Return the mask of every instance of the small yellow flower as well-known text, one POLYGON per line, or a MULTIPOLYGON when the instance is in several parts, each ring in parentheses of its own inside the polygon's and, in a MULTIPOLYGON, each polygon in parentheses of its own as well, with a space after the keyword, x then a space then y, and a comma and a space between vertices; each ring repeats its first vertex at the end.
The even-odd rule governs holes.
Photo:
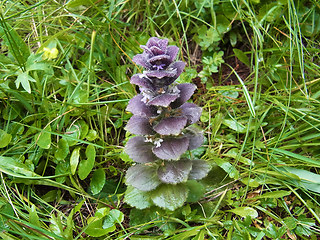
POLYGON ((52 49, 45 47, 43 49, 44 55, 43 53, 43 58, 49 60, 57 58, 59 52, 57 48, 52 48, 52 49))

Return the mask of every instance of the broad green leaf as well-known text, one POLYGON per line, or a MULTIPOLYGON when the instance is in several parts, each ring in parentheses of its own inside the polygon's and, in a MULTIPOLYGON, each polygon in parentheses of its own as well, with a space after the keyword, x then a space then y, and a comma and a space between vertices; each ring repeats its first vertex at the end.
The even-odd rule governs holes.
POLYGON ((84 139, 88 133, 89 129, 89 127, 87 123, 83 120, 79 120, 78 122, 80 126, 81 131, 80 132, 80 139, 84 139))
POLYGON ((245 53, 239 49, 234 48, 233 51, 236 57, 242 62, 246 65, 250 67, 250 63, 249 59, 245 53))
POLYGON ((70 162, 71 174, 74 175, 76 171, 79 161, 80 153, 80 147, 78 147, 74 149, 72 153, 70 158, 70 162))
POLYGON ((3 109, 2 114, 2 118, 6 120, 12 120, 16 119, 21 112, 21 110, 19 106, 20 105, 9 105, 9 104, 3 109))
POLYGON ((224 15, 220 14, 218 16, 217 14, 216 20, 218 24, 217 23, 217 28, 218 32, 222 35, 229 31, 230 31, 231 27, 231 23, 224 15))
POLYGON ((94 141, 98 136, 97 131, 90 129, 88 132, 87 136, 86 134, 86 139, 89 141, 94 141))
POLYGON ((0 156, 0 172, 3 172, 9 175, 17 177, 22 176, 31 177, 37 175, 32 171, 24 164, 13 158, 9 157, 4 157, 0 156))
POLYGON ((80 89, 78 89, 72 96, 72 98, 70 100, 71 103, 76 105, 77 106, 81 106, 81 104, 89 102, 88 101, 88 96, 87 91, 80 89))
POLYGON ((90 217, 87 222, 88 224, 86 230, 85 228, 85 233, 93 237, 100 237, 107 234, 108 233, 114 231, 116 228, 115 224, 111 225, 110 227, 108 226, 104 226, 103 222, 110 212, 108 208, 101 208, 97 210, 94 217, 90 217))
POLYGON ((57 160, 62 161, 60 160, 65 160, 65 159, 69 153, 69 146, 68 141, 63 138, 61 138, 58 143, 58 146, 56 150, 54 155, 57 160))
POLYGON ((283 219, 283 220, 285 224, 289 229, 290 230, 292 230, 296 228, 297 224, 297 220, 293 217, 287 217, 283 219))
POLYGON ((86 154, 87 160, 81 160, 79 166, 78 170, 78 174, 80 179, 83 180, 87 177, 92 170, 94 166, 96 154, 95 147, 91 145, 88 145, 86 149, 86 154))
MULTIPOLYGON (((59 175, 63 174, 68 175, 70 174, 70 166, 69 162, 67 162, 61 161, 60 163, 59 161, 55 169, 55 175, 59 175)), ((60 183, 64 183, 66 179, 66 176, 61 176, 63 177, 58 177, 57 176, 56 181, 60 183)))
POLYGON ((57 189, 49 191, 45 194, 46 195, 41 196, 41 199, 44 201, 50 203, 48 202, 52 202, 56 200, 57 199, 59 199, 59 197, 61 194, 61 190, 55 190, 57 189))
POLYGON ((51 145, 51 127, 49 124, 44 130, 37 134, 35 140, 36 138, 36 142, 39 147, 45 149, 49 149, 51 145))
POLYGON ((78 139, 80 139, 81 131, 79 124, 77 122, 71 126, 67 129, 66 133, 65 133, 68 137, 67 139, 69 146, 73 146, 77 144, 78 143, 78 139))
POLYGON ((181 207, 186 200, 187 198, 188 192, 188 188, 183 184, 172 185, 170 184, 162 184, 156 189, 151 192, 151 198, 154 204, 162 208, 167 209, 173 211, 179 207, 181 207))
POLYGON ((250 216, 252 218, 257 218, 258 216, 258 212, 254 209, 250 207, 238 207, 236 208, 228 211, 243 217, 250 216))
POLYGON ((246 127, 244 126, 240 123, 235 120, 229 119, 224 119, 222 122, 223 124, 239 133, 245 133, 246 131, 246 127))
POLYGON ((12 135, 7 133, 8 132, 3 131, 5 130, 0 129, 0 148, 4 148, 4 147, 8 146, 12 138, 12 135))
POLYGON ((109 228, 114 227, 116 223, 120 224, 124 219, 124 214, 120 211, 116 209, 112 209, 109 213, 105 218, 103 222, 103 228, 105 229, 109 228))
POLYGON ((239 178, 239 173, 237 169, 232 165, 228 162, 220 158, 216 158, 218 159, 215 159, 215 161, 219 167, 221 167, 231 178, 235 178, 235 179, 239 178))
POLYGON ((197 180, 189 180, 187 183, 188 190, 189 188, 187 202, 195 202, 199 201, 200 198, 203 197, 203 196, 205 192, 205 188, 201 183, 196 181, 197 180))
POLYGON ((90 182, 90 186, 92 194, 94 195, 99 193, 102 189, 105 183, 106 179, 105 173, 104 169, 100 168, 94 172, 90 182))
POLYGON ((129 185, 125 193, 124 201, 128 204, 133 207, 135 207, 138 209, 143 209, 151 207, 152 204, 151 203, 150 195, 148 192, 144 192, 137 189, 129 185))

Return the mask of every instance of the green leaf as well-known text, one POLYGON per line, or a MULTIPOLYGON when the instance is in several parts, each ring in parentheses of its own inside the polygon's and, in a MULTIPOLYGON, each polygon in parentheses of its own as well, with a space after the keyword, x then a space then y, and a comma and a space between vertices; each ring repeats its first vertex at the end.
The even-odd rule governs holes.
POLYGON ((113 227, 116 223, 120 224, 124 219, 124 214, 120 211, 116 209, 112 209, 108 215, 105 218, 103 222, 103 228, 105 229, 113 227))
POLYGON ((51 145, 51 127, 49 124, 47 127, 43 129, 40 133, 36 135, 36 142, 39 147, 45 149, 49 149, 51 145))
POLYGON ((90 185, 91 191, 93 195, 97 194, 102 190, 106 180, 106 178, 104 170, 101 167, 94 172, 90 182, 90 185))
POLYGON ((8 146, 12 138, 12 135, 7 133, 8 132, 3 131, 5 130, 0 129, 0 148, 4 148, 4 147, 8 146))
POLYGON ((231 27, 231 23, 224 15, 220 14, 218 16, 217 14, 216 20, 218 24, 217 25, 217 30, 222 37, 226 32, 230 31, 231 27))
POLYGON ((236 57, 242 62, 246 65, 250 67, 250 62, 248 57, 247 56, 242 50, 234 48, 233 51, 236 57))
POLYGON ((124 201, 128 204, 133 207, 135 207, 138 209, 143 209, 151 207, 152 204, 151 203, 150 194, 147 192, 141 191, 129 185, 125 193, 124 201))
POLYGON ((237 33, 235 31, 231 31, 229 34, 229 38, 231 46, 234 47, 237 43, 237 33))
POLYGON ((249 159, 242 156, 241 157, 239 151, 237 148, 233 148, 231 149, 226 153, 222 155, 225 156, 233 158, 236 160, 238 160, 243 163, 247 165, 252 165, 253 167, 254 163, 254 162, 249 159))
POLYGON ((4 157, 0 156, 0 171, 12 176, 19 177, 20 175, 23 176, 31 177, 36 175, 34 172, 29 169, 26 165, 15 159, 10 157, 4 157))
POLYGON ((188 190, 189 188, 187 202, 197 202, 203 196, 205 192, 205 188, 201 183, 196 181, 197 180, 189 180, 187 183, 188 190))
POLYGON ((246 131, 246 127, 244 126, 240 123, 235 120, 229 119, 224 119, 222 123, 228 127, 234 130, 239 133, 245 133, 246 131))
MULTIPOLYGON (((70 173, 70 166, 69 162, 65 162, 61 161, 60 163, 59 161, 55 169, 55 174, 57 175, 64 174, 69 175, 70 173)), ((66 176, 64 176, 56 178, 56 181, 60 183, 64 183, 66 179, 66 176)))
POLYGON ((39 222, 39 217, 37 213, 36 208, 34 204, 33 203, 30 209, 29 207, 29 222, 34 225, 38 227, 41 227, 40 220, 39 222))
POLYGON ((58 161, 65 160, 65 159, 69 153, 69 146, 68 141, 63 138, 61 138, 58 143, 57 149, 56 150, 54 154, 55 157, 58 161))
POLYGON ((48 62, 42 61, 42 54, 37 54, 31 53, 26 62, 26 71, 28 72, 34 70, 40 70, 44 71, 49 72, 50 66, 50 64, 48 62))
POLYGON ((172 185, 168 184, 163 184, 153 191, 152 192, 150 196, 154 204, 162 208, 167 209, 173 211, 179 207, 181 207, 186 200, 187 198, 188 192, 188 188, 183 184, 172 185))
POLYGON ((228 211, 243 217, 250 216, 252 218, 257 218, 258 216, 258 212, 254 209, 250 207, 238 207, 236 208, 228 211))
POLYGON ((228 162, 220 158, 216 158, 218 159, 215 159, 215 161, 219 167, 221 167, 229 176, 229 177, 237 179, 238 177, 239 179, 239 173, 237 169, 232 165, 228 162))
POLYGON ((86 134, 86 139, 89 141, 94 141, 98 136, 97 131, 90 129, 88 132, 87 136, 86 134))
POLYGON ((290 195, 291 193, 291 191, 279 190, 280 191, 275 191, 264 193, 264 194, 257 197, 258 198, 279 198, 290 195))
POLYGON ((283 220, 285 224, 289 229, 290 230, 292 230, 296 228, 297 224, 297 220, 293 217, 287 217, 283 219, 283 220))
POLYGON ((70 158, 70 162, 71 174, 74 175, 76 171, 79 161, 80 153, 80 147, 78 147, 74 149, 72 153, 70 158))
POLYGON ((285 174, 290 173, 295 175, 298 176, 299 180, 291 179, 291 181, 292 181, 298 185, 301 185, 307 189, 308 189, 315 192, 320 193, 320 175, 306 170, 294 168, 292 167, 285 167, 281 168, 278 168, 285 174))
POLYGON ((68 0, 67 7, 69 8, 73 8, 78 7, 83 5, 88 6, 88 4, 91 5, 90 2, 91 1, 83 0, 70 0, 69 2, 68 0))
POLYGON ((15 82, 17 88, 19 88, 21 82, 22 87, 29 93, 31 93, 31 89, 29 81, 30 82, 36 82, 35 78, 34 80, 31 76, 29 76, 27 72, 23 72, 19 74, 15 82))
POLYGON ((78 174, 80 179, 83 180, 87 177, 92 170, 94 166, 95 161, 96 153, 95 147, 91 145, 88 145, 86 149, 86 154, 87 160, 81 160, 79 165, 78 174))
POLYGON ((289 157, 297 159, 305 163, 311 164, 315 164, 316 166, 320 167, 320 162, 318 160, 312 159, 308 157, 292 152, 283 149, 277 148, 269 148, 275 152, 282 154, 289 157))
POLYGON ((79 122, 77 122, 71 126, 67 129, 66 133, 68 137, 67 139, 69 146, 73 146, 77 144, 78 143, 78 139, 80 139, 81 131, 80 127, 77 123, 79 122))
POLYGON ((113 225, 109 227, 107 226, 103 226, 103 222, 105 218, 109 213, 109 209, 107 208, 101 208, 97 210, 94 217, 90 217, 87 222, 88 224, 87 228, 85 229, 85 233, 93 237, 100 237, 107 234, 108 233, 114 231, 116 228, 114 224, 113 225))
POLYGON ((0 37, 3 38, 5 43, 8 47, 10 52, 18 62, 20 66, 23 66, 27 59, 30 54, 30 51, 28 46, 27 45, 17 32, 7 23, 1 20, 0 29, 0 37))

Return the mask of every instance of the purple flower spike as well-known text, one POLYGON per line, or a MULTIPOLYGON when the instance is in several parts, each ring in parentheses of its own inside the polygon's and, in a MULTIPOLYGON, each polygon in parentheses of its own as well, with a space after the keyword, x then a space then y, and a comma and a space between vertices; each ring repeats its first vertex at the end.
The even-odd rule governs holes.
POLYGON ((133 57, 133 61, 144 68, 143 72, 132 76, 130 82, 139 87, 140 93, 130 100, 126 110, 133 114, 125 128, 129 132, 138 136, 130 138, 125 147, 125 151, 136 164, 128 169, 126 176, 126 184, 130 186, 126 194, 125 200, 128 204, 142 208, 150 207, 151 204, 171 210, 181 206, 187 198, 189 182, 199 180, 207 176, 211 166, 205 161, 192 159, 192 152, 187 152, 201 146, 204 141, 203 132, 196 127, 195 123, 199 121, 203 109, 192 103, 188 102, 197 87, 193 84, 189 83, 176 84, 175 82, 184 70, 186 63, 176 60, 179 50, 178 46, 168 46, 168 40, 151 37, 145 45, 140 45, 144 52, 133 57), (144 204, 134 203, 141 200, 144 204))

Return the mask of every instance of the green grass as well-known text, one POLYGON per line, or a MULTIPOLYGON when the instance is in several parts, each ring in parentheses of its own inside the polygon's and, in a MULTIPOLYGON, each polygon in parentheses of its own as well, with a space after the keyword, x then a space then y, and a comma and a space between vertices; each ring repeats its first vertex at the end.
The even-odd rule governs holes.
POLYGON ((258 1, 249 0, 237 1, 150 1, 144 0, 114 1, 38 1, 1 1, 0 30, 1 44, 0 67, 0 238, 5 239, 285 239, 316 239, 320 232, 320 174, 319 149, 320 141, 319 86, 320 69, 319 65, 320 5, 316 0, 258 1), (130 77, 141 70, 132 61, 132 57, 140 52, 139 45, 144 44, 150 36, 168 38, 171 44, 179 46, 181 50, 179 57, 189 64, 179 81, 197 83, 198 89, 191 100, 203 108, 200 126, 204 129, 207 140, 204 146, 196 153, 211 164, 213 170, 203 181, 207 192, 199 202, 186 204, 173 213, 153 207, 142 212, 123 203, 125 170, 133 163, 122 151, 129 134, 123 129, 130 116, 125 110, 128 100, 136 94, 136 89, 129 82, 130 77), (48 50, 57 48, 58 54, 49 56, 48 50), (221 60, 215 55, 220 51, 224 52, 221 60), (205 57, 211 61, 203 61, 205 57))

